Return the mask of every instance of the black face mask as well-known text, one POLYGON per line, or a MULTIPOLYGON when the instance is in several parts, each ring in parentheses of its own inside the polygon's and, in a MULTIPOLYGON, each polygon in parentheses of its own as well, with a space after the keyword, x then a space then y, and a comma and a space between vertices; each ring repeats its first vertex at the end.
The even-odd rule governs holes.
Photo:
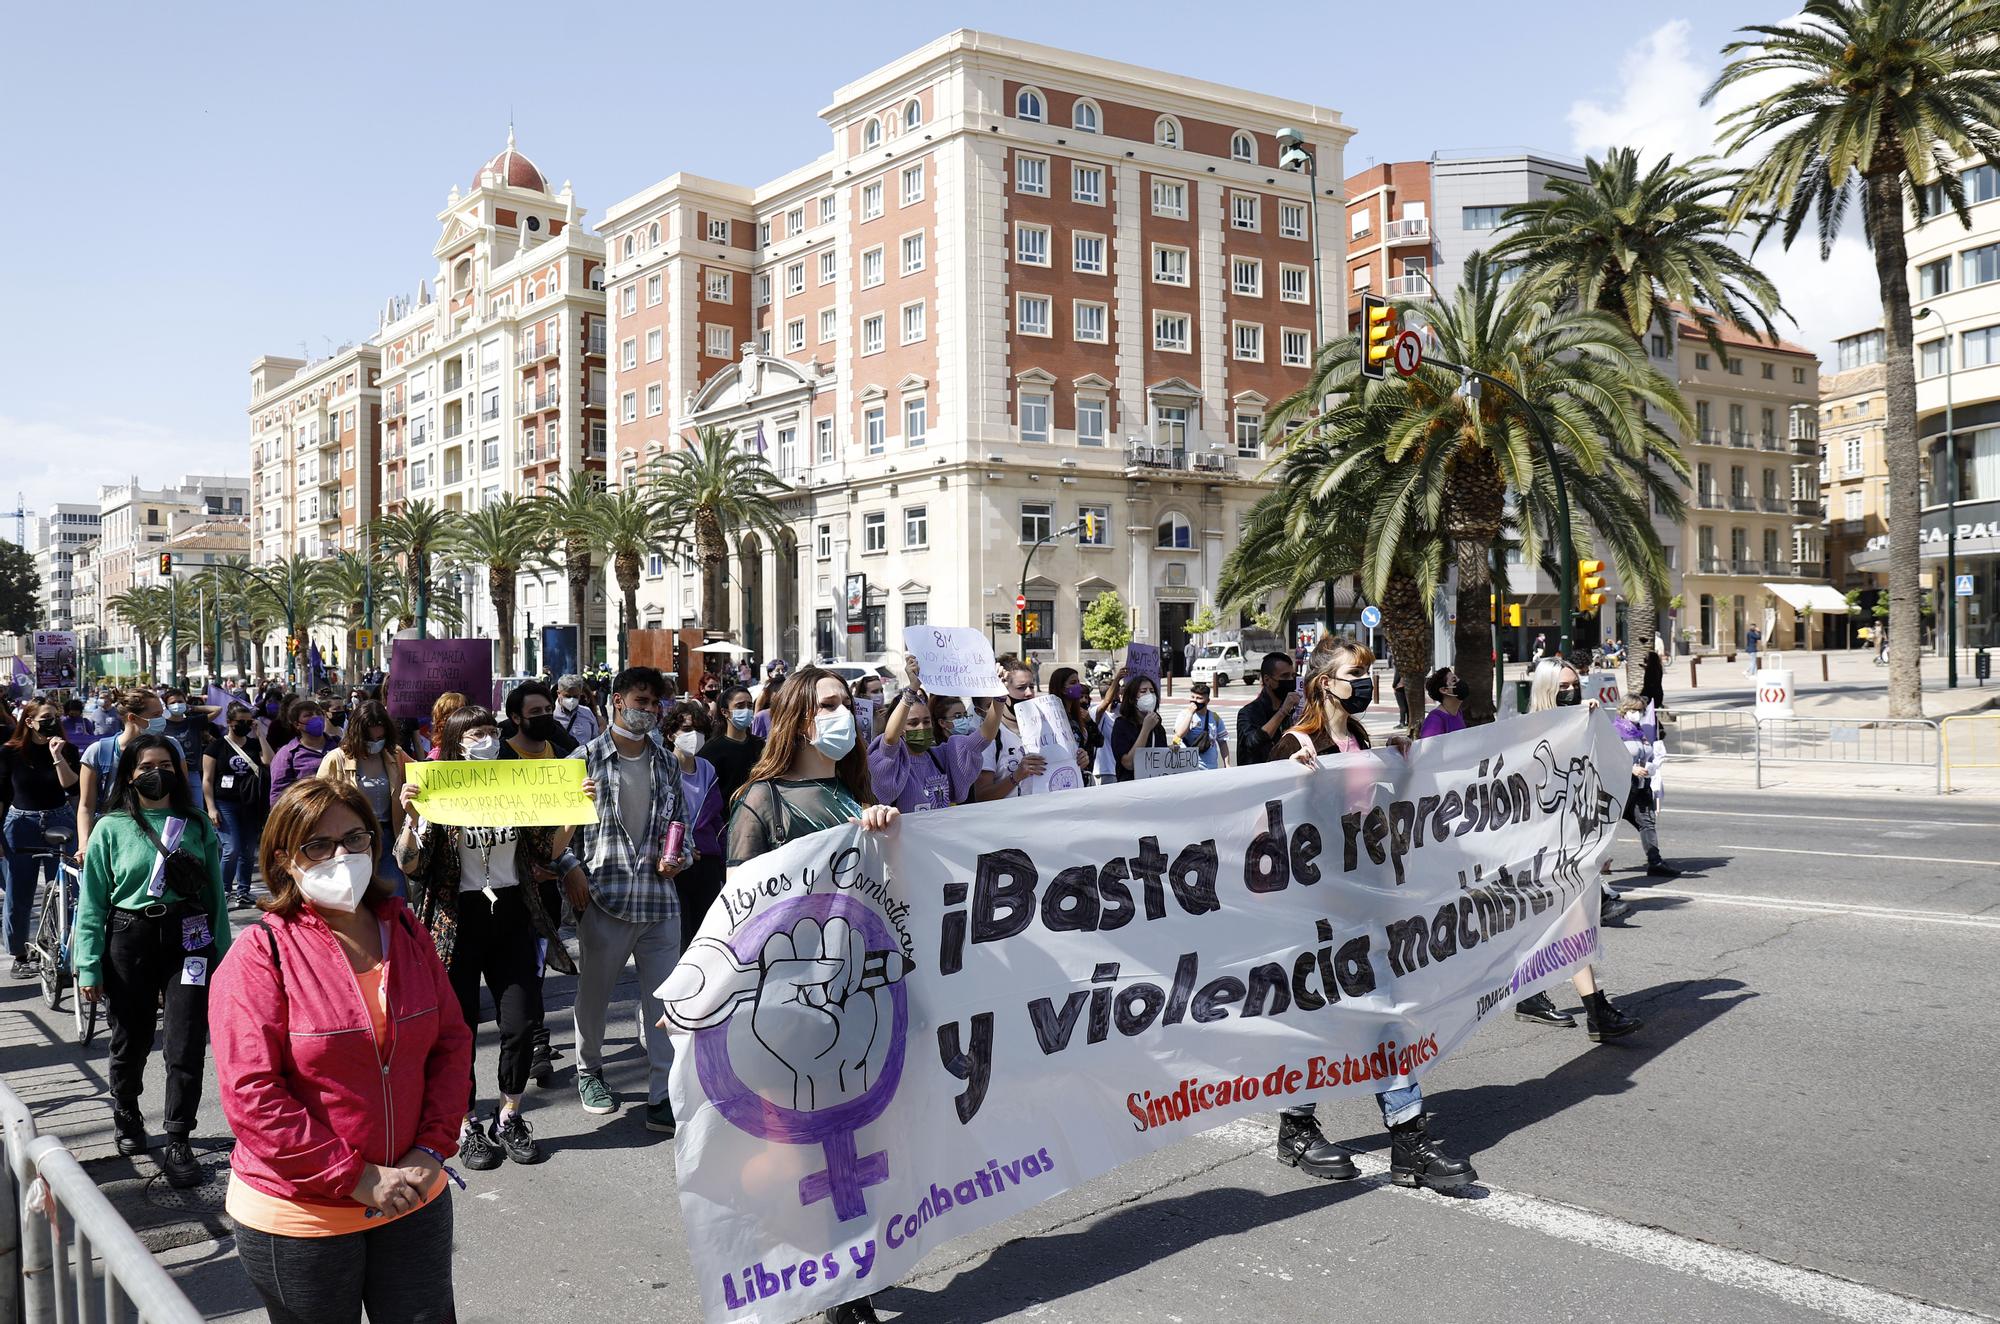
POLYGON ((52 737, 60 733, 60 722, 53 718, 42 718, 36 725, 37 732, 44 737, 52 737))
POLYGON ((141 796, 150 800, 169 799, 178 788, 179 780, 178 774, 170 770, 155 768, 137 774, 133 780, 133 785, 141 796))
POLYGON ((552 714, 542 714, 527 720, 522 729, 532 738, 538 741, 546 742, 554 738, 562 729, 552 714))
POLYGON ((1349 682, 1352 692, 1348 697, 1338 699, 1340 706, 1350 714, 1359 714, 1371 706, 1374 695, 1374 683, 1372 678, 1362 677, 1349 682))
POLYGON ((238 720, 231 723, 231 732, 240 737, 249 734, 253 728, 253 722, 248 720, 238 720))
POLYGON ((1582 692, 1580 686, 1560 686, 1557 691, 1555 697, 1555 706, 1579 706, 1582 702, 1582 692))

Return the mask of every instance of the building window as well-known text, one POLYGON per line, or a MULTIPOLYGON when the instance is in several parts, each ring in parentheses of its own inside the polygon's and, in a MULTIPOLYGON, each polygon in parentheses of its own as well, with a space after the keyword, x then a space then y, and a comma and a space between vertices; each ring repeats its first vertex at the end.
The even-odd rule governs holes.
POLYGON ((815 420, 816 463, 831 463, 835 457, 835 439, 834 420, 827 418, 815 420))
POLYGON ((831 224, 835 221, 837 213, 837 201, 835 195, 830 194, 822 196, 819 200, 818 211, 819 223, 823 225, 831 224))
POLYGON ((1943 258, 1917 267, 1919 298, 1928 299, 1947 293, 1951 288, 1951 264, 1949 258, 1943 258))
POLYGON ((1053 505, 1045 502, 1021 502, 1019 520, 1020 543, 1031 544, 1050 538, 1053 532, 1053 505))
POLYGON ((922 301, 916 301, 901 307, 901 343, 906 345, 922 341, 926 334, 926 304, 922 301))
POLYGON ((766 272, 756 274, 754 281, 754 304, 759 307, 768 306, 773 300, 771 274, 766 272))
POLYGON ((1725 356, 1724 363, 1727 373, 1731 375, 1742 375, 1743 369, 1743 361, 1740 357, 1730 356, 1725 356))
POLYGON ((1047 226, 1016 223, 1016 260, 1026 265, 1050 266, 1049 244, 1050 240, 1050 230, 1047 226))
POLYGON ((1285 302, 1302 303, 1309 302, 1310 296, 1308 267, 1280 263, 1280 299, 1285 302))
POLYGON ((1260 227, 1260 197, 1255 194, 1233 193, 1231 197, 1231 224, 1233 228, 1248 231, 1257 231, 1260 227))
POLYGON ((1761 373, 1762 380, 1773 380, 1775 376, 1775 365, 1769 362, 1760 363, 1761 373))
POLYGON ((1698 371, 1708 371, 1711 366, 1711 356, 1705 352, 1696 352, 1695 357, 1695 366, 1698 371))
POLYGON ((885 346, 885 315, 878 313, 862 319, 861 353, 865 355, 881 352, 885 346))
POLYGON ((1103 191, 1104 172, 1102 167, 1076 164, 1072 168, 1072 196, 1074 202, 1091 205, 1101 205, 1103 201, 1103 191))
POLYGON ((1097 133, 1101 131, 1101 115, 1097 104, 1087 99, 1078 99, 1074 104, 1072 114, 1072 126, 1077 130, 1088 133, 1097 133))
POLYGON ((709 242, 719 244, 727 244, 729 240, 729 221, 724 218, 709 218, 706 223, 706 234, 709 242))
POLYGON ((820 523, 816 526, 815 535, 815 552, 817 559, 824 560, 830 559, 832 555, 832 525, 828 523, 820 523))
POLYGON ((1077 441, 1079 445, 1102 447, 1105 443, 1106 401, 1100 397, 1080 397, 1075 401, 1077 441))
POLYGON ((786 344, 788 352, 797 352, 804 349, 806 338, 806 325, 804 317, 789 320, 786 327, 786 344))
POLYGON ((1285 366, 1308 366, 1310 353, 1310 340, 1307 332, 1299 329, 1286 328, 1281 331, 1281 363, 1285 366))
POLYGON ((1156 530, 1156 548, 1186 550, 1192 548, 1192 527, 1186 517, 1176 512, 1170 512, 1159 523, 1156 530))
POLYGON ((772 241, 772 223, 768 220, 757 223, 757 245, 761 248, 770 248, 772 241))
POLYGON ((637 313, 638 291, 636 285, 626 285, 621 292, 622 313, 629 316, 637 313))
POLYGON ((1016 312, 1016 331, 1022 335, 1046 337, 1051 335, 1050 322, 1050 300, 1047 295, 1017 295, 1016 312))
POLYGON ((1256 150, 1254 140, 1250 134, 1239 131, 1232 135, 1231 144, 1231 156, 1234 160, 1252 163, 1256 162, 1256 150))
POLYGON ((1255 458, 1261 454, 1262 415, 1252 412, 1238 411, 1234 417, 1234 433, 1238 457, 1255 458))
POLYGON ((1281 237, 1299 239, 1306 238, 1306 226, 1307 206, 1301 202, 1281 201, 1279 205, 1279 233, 1281 237))
POLYGON ((928 530, 927 507, 922 505, 905 508, 903 512, 904 538, 903 546, 907 549, 920 549, 928 546, 928 530))
POLYGON ((1155 244, 1153 251, 1153 279, 1155 283, 1184 286, 1188 284, 1188 249, 1155 244))
POLYGON ((1234 357, 1239 360, 1255 362, 1261 362, 1263 358, 1263 326, 1258 323, 1239 322, 1234 324, 1234 357))
POLYGON ((657 416, 663 412, 663 388, 661 384, 656 383, 646 386, 646 411, 649 416, 657 416))
POLYGON ((1015 177, 1016 191, 1022 194, 1044 196, 1048 195, 1048 160, 1043 156, 1017 155, 1015 159, 1015 177))
POLYGON ((1102 343, 1107 342, 1107 305, 1101 302, 1077 301, 1073 305, 1074 327, 1073 338, 1079 342, 1102 343))
POLYGON ((648 331, 646 339, 646 357, 648 362, 656 362, 661 360, 663 356, 663 331, 659 328, 654 328, 648 331))
POLYGON ((836 250, 830 248, 821 252, 818 259, 818 284, 825 285, 835 281, 837 274, 838 254, 836 250))
POLYGON ((627 370, 636 369, 638 361, 638 346, 636 338, 627 338, 620 344, 620 358, 621 368, 627 370))
POLYGON ((1178 150, 1182 145, 1182 133, 1180 123, 1171 116, 1161 116, 1156 120, 1155 131, 1155 142, 1157 146, 1178 150))
POLYGON ((1186 314, 1157 312, 1154 315, 1154 343, 1156 349, 1168 351, 1185 352, 1189 351, 1189 318, 1186 314))
POLYGON ((1261 297, 1261 259, 1236 257, 1232 259, 1232 289, 1236 294, 1248 297, 1261 297))
POLYGON ((904 441, 907 448, 921 446, 927 443, 927 399, 921 395, 904 399, 903 408, 904 441))
POLYGON ((1666 337, 1660 333, 1654 333, 1649 336, 1649 353, 1652 358, 1664 358, 1667 353, 1667 344, 1666 337))
POLYGON ((1016 118, 1029 122, 1042 123, 1045 119, 1044 99, 1039 91, 1033 88, 1022 88, 1017 93, 1015 107, 1016 118))
POLYGON ((1156 404, 1154 408, 1154 443, 1176 453, 1185 452, 1188 421, 1188 409, 1183 406, 1172 406, 1156 404))
POLYGON ((803 206, 788 209, 785 218, 787 237, 792 237, 801 233, 805 227, 805 212, 803 206))
POLYGON ((1884 351, 1884 333, 1878 330, 1836 341, 1837 359, 1837 371, 1846 371, 1883 361, 1884 351))
POLYGON ((900 268, 901 274, 907 276, 923 270, 926 260, 926 237, 922 231, 903 237, 901 241, 901 259, 900 268))
POLYGON ((489 438, 482 443, 482 468, 487 469, 497 468, 500 461, 500 444, 498 438, 489 438))
POLYGON ((882 127, 880 121, 872 118, 863 123, 862 129, 862 145, 864 149, 872 149, 880 145, 882 137, 882 127))
POLYGON ((731 328, 725 325, 707 325, 705 329, 705 350, 709 357, 727 359, 731 357, 731 349, 732 333, 731 328))
POLYGON ((1174 219, 1185 219, 1187 215, 1187 185, 1181 181, 1155 179, 1152 184, 1151 195, 1152 211, 1154 215, 1174 219))
POLYGON ((881 285, 885 278, 884 250, 880 245, 864 250, 861 256, 861 287, 865 289, 881 285))
POLYGON ((886 430, 885 411, 882 406, 876 405, 865 410, 863 416, 863 429, 865 450, 868 455, 880 455, 886 450, 886 430))
POLYGON ((830 307, 820 310, 819 317, 818 339, 821 344, 834 340, 837 334, 838 325, 837 308, 830 307))
POLYGON ((1476 206, 1463 208, 1462 228, 1468 231, 1490 231, 1499 227, 1503 208, 1499 206, 1476 206))
POLYGON ((1970 287, 2000 280, 2000 243, 1995 243, 1961 253, 1961 287, 1970 287))
POLYGON ((1968 368, 1993 364, 2000 361, 2000 326, 1992 326, 1962 333, 1962 366, 1968 368))
POLYGON ((785 269, 785 291, 788 296, 795 296, 803 293, 805 286, 805 264, 802 260, 788 264, 785 269))
POLYGON ((879 179, 864 185, 861 192, 860 219, 865 222, 880 217, 884 212, 883 184, 879 179))
POLYGON ((1074 272, 1084 274, 1102 274, 1105 269, 1105 236, 1074 231, 1072 236, 1073 244, 1072 268, 1074 272))
POLYGON ((885 552, 887 548, 886 517, 885 512, 867 512, 862 519, 862 550, 864 554, 885 552))
POLYGON ((923 121, 923 113, 920 101, 914 98, 904 104, 903 113, 903 126, 905 130, 915 129, 920 126, 923 121))
MULTIPOLYGON (((646 284, 646 301, 648 306, 656 306, 663 301, 663 279, 661 273, 654 273, 648 277, 646 284)), ((627 308, 628 313, 635 310, 627 308)))
POLYGON ((924 167, 921 162, 905 168, 900 174, 900 205, 906 206, 921 201, 925 195, 925 184, 924 167))
POLYGON ((1109 545, 1110 506, 1098 504, 1083 504, 1078 507, 1079 522, 1077 540, 1080 546, 1104 547, 1109 545), (1094 531, 1087 535, 1083 526, 1085 517, 1094 517, 1094 531))
POLYGON ((1858 489, 1846 491, 1843 495, 1843 518, 1851 521, 1863 518, 1863 503, 1864 495, 1862 491, 1858 489))
POLYGON ((1024 442, 1049 442, 1050 396, 1039 392, 1023 392, 1020 398, 1020 423, 1021 437, 1024 442))
POLYGON ((637 392, 624 392, 621 397, 621 421, 629 423, 637 421, 637 392))
POLYGON ((1806 369, 1802 366, 1794 366, 1792 369, 1792 377, 1794 384, 1804 384, 1806 380, 1806 369))

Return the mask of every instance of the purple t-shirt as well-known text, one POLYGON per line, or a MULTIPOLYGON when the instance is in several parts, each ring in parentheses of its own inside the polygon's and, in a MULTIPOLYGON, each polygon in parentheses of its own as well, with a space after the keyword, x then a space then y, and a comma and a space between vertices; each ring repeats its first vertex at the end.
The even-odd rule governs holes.
POLYGON ((317 750, 296 739, 281 748, 274 757, 270 768, 271 780, 269 803, 273 806, 290 785, 316 776, 323 759, 333 746, 328 744, 317 750))
POLYGON ((769 709, 765 709, 754 714, 752 724, 752 733, 758 739, 768 741, 770 728, 771 714, 769 709))
POLYGON ((1462 714, 1452 714, 1441 708, 1433 708, 1426 716, 1421 724, 1418 734, 1418 738, 1425 738, 1465 729, 1467 724, 1462 714))
POLYGON ((907 813, 946 808, 965 801, 977 776, 986 741, 977 731, 949 737, 942 745, 914 754, 902 740, 890 745, 878 736, 869 747, 870 783, 878 800, 907 813))
POLYGON ((691 828, 695 848, 704 855, 724 856, 722 833, 722 797, 716 790, 717 773, 707 760, 697 757, 693 762, 693 770, 681 772, 682 788, 692 819, 691 828))

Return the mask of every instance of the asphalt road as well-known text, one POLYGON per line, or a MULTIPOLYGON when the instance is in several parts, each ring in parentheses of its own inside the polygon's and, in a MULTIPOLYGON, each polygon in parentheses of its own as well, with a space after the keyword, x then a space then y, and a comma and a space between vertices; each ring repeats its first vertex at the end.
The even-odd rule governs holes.
MULTIPOLYGON (((1688 875, 1656 887, 1624 872, 1639 914, 1607 935, 1601 979, 1647 1026, 1632 1039, 1593 1048, 1582 1034, 1498 1020, 1426 1079, 1436 1134, 1476 1160, 1484 1185, 1471 1199, 1418 1194, 1385 1185, 1386 1142, 1368 1101, 1321 1105, 1327 1131, 1362 1154, 1362 1182, 1315 1184, 1272 1162, 1269 1119, 1242 1120, 1129 1165, 1000 1226, 948 1245, 876 1301, 883 1312, 928 1321, 1281 1319, 1309 1292, 1339 1317, 1703 1322, 2000 1318, 1994 1048, 2000 1037, 2000 810, 1992 802, 1701 792, 1682 774, 1660 819, 1663 844, 1688 875)), ((530 1093, 531 1116, 551 1156, 544 1165, 478 1174, 458 1202, 457 1283, 461 1319, 698 1319, 675 1198, 673 1148, 645 1131, 631 1101, 643 1092, 643 1060, 629 1044, 611 1067, 628 1112, 601 1122, 576 1108, 567 1070, 558 1090, 530 1093)), ((47 1127, 66 1132, 210 1316, 256 1311, 217 1218, 222 1176, 180 1209, 150 1168, 110 1153, 101 1041, 81 1059, 27 985, 0 987, 0 1057, 47 1127)), ((567 990, 551 983, 551 1022, 558 1045, 570 1042, 567 990)), ((226 1143, 212 1100, 203 1111, 217 1166, 226 1143)), ((492 1079, 491 1024, 481 1034, 481 1080, 492 1079)), ((1638 864, 1636 844, 1624 842, 1619 864, 1638 864)))

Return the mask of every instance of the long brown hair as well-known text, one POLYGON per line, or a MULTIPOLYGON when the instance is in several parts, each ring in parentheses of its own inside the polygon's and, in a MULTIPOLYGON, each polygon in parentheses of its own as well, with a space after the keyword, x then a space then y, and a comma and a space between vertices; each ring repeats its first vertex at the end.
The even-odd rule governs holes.
MULTIPOLYGON (((1308 660, 1303 710, 1291 728, 1309 748, 1317 748, 1317 737, 1326 727, 1325 704, 1328 700, 1327 687, 1339 669, 1350 661, 1365 669, 1371 667, 1376 658, 1368 647, 1350 636, 1330 636, 1321 641, 1308 660)), ((1350 733, 1362 748, 1371 747, 1371 739, 1359 719, 1351 719, 1348 724, 1350 733)))
MULTIPOLYGON (((839 684, 845 705, 852 711, 851 689, 837 673, 808 665, 784 679, 771 703, 770 731, 763 752, 731 803, 739 802, 747 789, 756 782, 787 777, 801 750, 809 744, 818 706, 817 687, 822 680, 832 680, 839 684)), ((836 778, 860 805, 875 804, 867 764, 867 753, 858 737, 852 750, 835 765, 836 778)))
MULTIPOLYGON (((313 777, 300 780, 288 788, 268 812, 259 853, 259 862, 270 896, 258 904, 265 911, 286 919, 296 918, 306 901, 287 860, 309 839, 323 816, 337 804, 350 809, 370 832, 378 849, 382 830, 364 794, 350 782, 313 777)), ((365 899, 372 902, 394 895, 394 885, 380 875, 374 871, 365 899)))
POLYGON ((440 759, 447 761, 464 759, 462 743, 466 731, 485 726, 499 727, 499 720, 492 711, 482 706, 468 703, 454 710, 444 723, 442 730, 436 733, 435 739, 440 749, 440 759))
POLYGON ((56 735, 47 741, 51 751, 55 744, 64 738, 61 728, 62 713, 54 704, 43 702, 31 702, 24 706, 20 718, 11 735, 5 742, 7 748, 21 749, 29 745, 36 723, 42 715, 54 716, 57 720, 58 728, 56 735))
POLYGON ((351 764, 368 755, 366 733, 371 727, 380 726, 385 730, 385 745, 381 757, 388 758, 396 743, 397 727, 390 719, 386 706, 379 701, 367 700, 352 707, 347 725, 339 747, 351 764))
POLYGON ((1120 700, 1119 713, 1123 720, 1135 724, 1142 722, 1144 715, 1138 711, 1137 702, 1142 686, 1151 685, 1156 701, 1155 712, 1158 712, 1159 684, 1150 675, 1138 674, 1128 677, 1120 700))

